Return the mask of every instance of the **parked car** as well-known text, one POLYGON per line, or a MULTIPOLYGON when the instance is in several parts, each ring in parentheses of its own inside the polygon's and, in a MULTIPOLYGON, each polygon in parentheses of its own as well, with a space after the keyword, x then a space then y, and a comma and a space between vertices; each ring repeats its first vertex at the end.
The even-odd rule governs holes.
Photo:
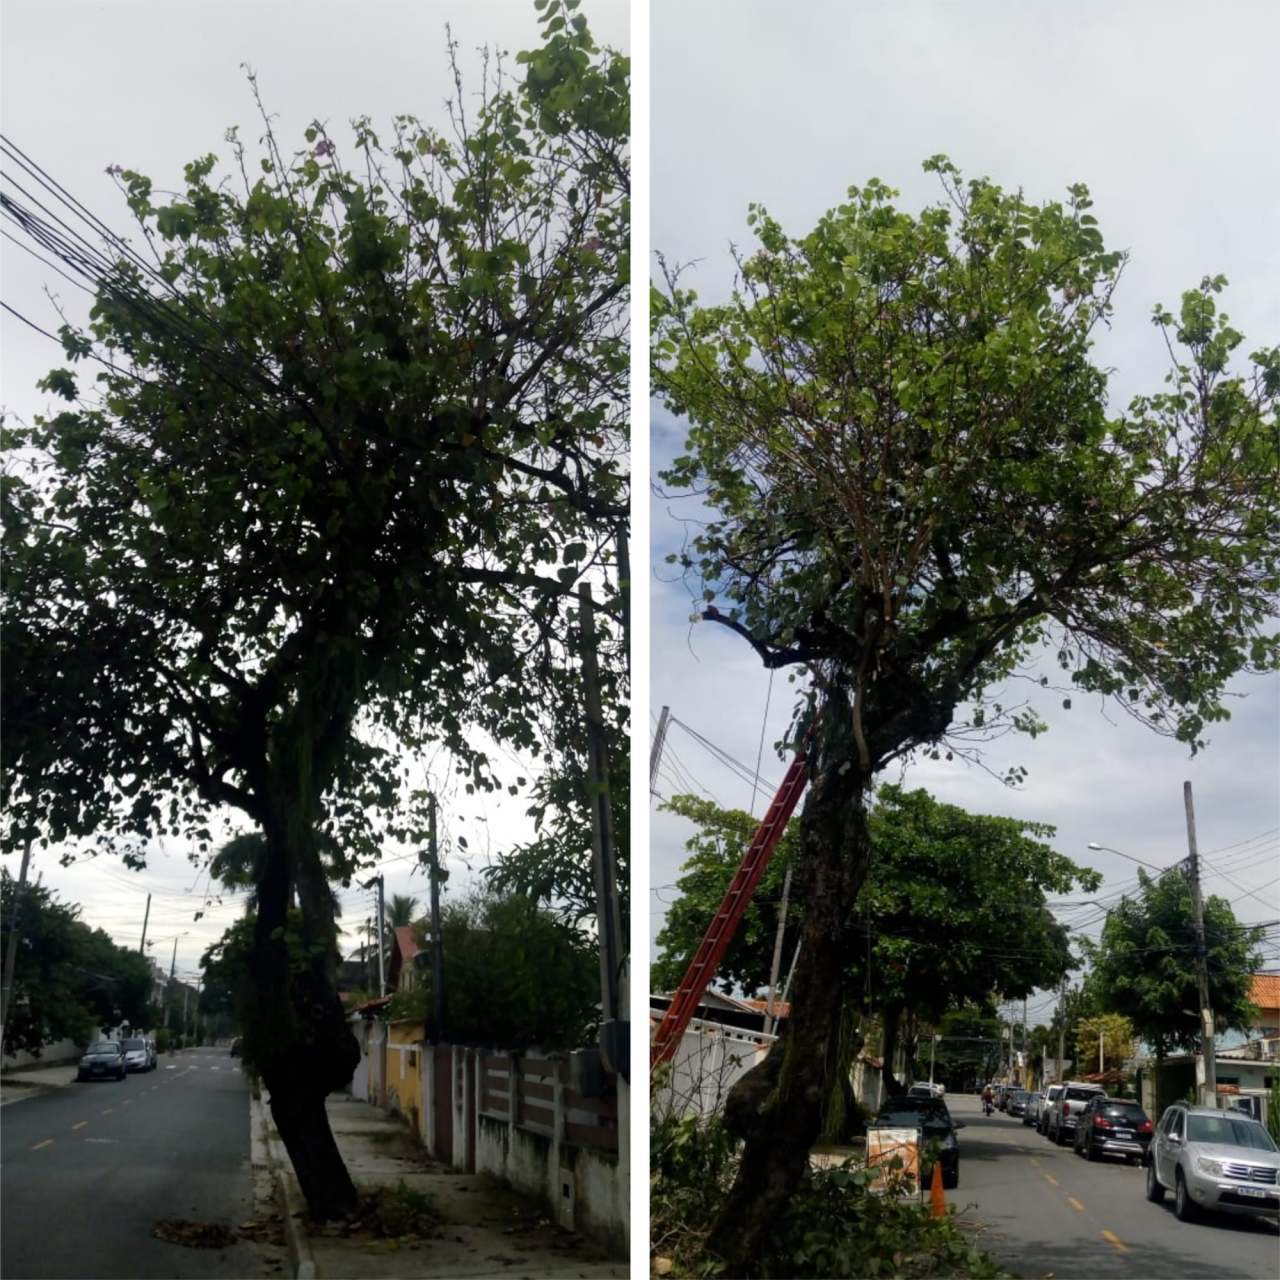
POLYGON ((144 1038, 136 1037, 128 1037, 121 1042, 128 1071, 146 1072, 152 1070, 155 1064, 147 1042, 144 1038))
POLYGON ((124 1080, 128 1070, 123 1049, 120 1043, 115 1041, 100 1041, 90 1045, 80 1062, 77 1075, 78 1082, 94 1079, 102 1079, 113 1077, 120 1081, 124 1080))
POLYGON ((1054 1103, 1049 1122, 1048 1137, 1058 1145, 1065 1145, 1068 1140, 1072 1140, 1079 1116, 1085 1105, 1094 1097, 1099 1095, 1106 1096, 1101 1086, 1085 1083, 1066 1082, 1062 1093, 1054 1103))
POLYGON ((1038 1091, 1029 1092, 1023 1115, 1023 1124, 1027 1126, 1033 1126, 1037 1125, 1043 1099, 1042 1093, 1038 1091))
POLYGON ((1012 1091, 1008 1094, 1005 1112, 1012 1117, 1021 1117, 1025 1116, 1027 1101, 1030 1096, 1030 1091, 1018 1089, 1012 1091))
POLYGON ((1174 1212, 1180 1221, 1193 1221, 1203 1211, 1252 1214, 1280 1212, 1280 1152, 1263 1125, 1240 1112, 1195 1107, 1181 1101, 1166 1109, 1152 1140, 1147 1163, 1146 1192, 1148 1200, 1159 1205, 1168 1189, 1174 1193, 1174 1212))
POLYGON ((919 1082, 911 1086, 907 1092, 907 1096, 914 1097, 943 1097, 945 1093, 943 1086, 935 1084, 932 1085, 926 1082, 919 1082))
POLYGON ((1074 1136, 1074 1151, 1092 1161, 1104 1154, 1124 1155, 1126 1163, 1145 1162, 1154 1127, 1142 1106, 1134 1100, 1117 1099, 1099 1095, 1088 1101, 1079 1115, 1074 1136))
POLYGON ((231 1041, 230 1050, 230 1056, 242 1056, 243 1046, 243 1038, 238 1036, 231 1041))
POLYGON ((1063 1086, 1059 1084, 1054 1084, 1047 1087, 1043 1095, 1037 1120, 1037 1132, 1047 1137, 1049 1120, 1053 1109, 1061 1095, 1063 1086))
MULTIPOLYGON (((926 1098, 908 1095, 887 1100, 881 1105, 875 1122, 883 1127, 920 1129, 922 1134, 922 1144, 937 1139, 942 1145, 940 1158, 944 1188, 958 1187, 960 1153, 957 1130, 965 1126, 963 1122, 954 1121, 944 1101, 937 1096, 926 1098)), ((926 1186, 933 1169, 921 1162, 921 1183, 926 1186)))

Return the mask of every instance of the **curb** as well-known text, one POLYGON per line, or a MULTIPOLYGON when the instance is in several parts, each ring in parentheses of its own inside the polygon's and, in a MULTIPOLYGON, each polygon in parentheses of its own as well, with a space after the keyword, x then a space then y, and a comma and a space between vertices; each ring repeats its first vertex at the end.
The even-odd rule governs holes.
POLYGON ((296 1280, 316 1280, 318 1273, 307 1235, 299 1224, 299 1215, 305 1215, 307 1207, 288 1159, 287 1152, 280 1140, 272 1138, 270 1112, 266 1102, 259 1098, 252 1101, 262 1136, 270 1157, 279 1195, 289 1256, 296 1280))

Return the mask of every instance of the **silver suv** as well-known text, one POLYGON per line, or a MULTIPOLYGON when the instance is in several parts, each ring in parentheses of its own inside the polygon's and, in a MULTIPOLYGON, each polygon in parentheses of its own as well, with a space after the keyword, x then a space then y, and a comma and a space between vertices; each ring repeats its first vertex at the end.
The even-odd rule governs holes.
POLYGON ((1262 1124, 1242 1113, 1176 1103, 1167 1108, 1154 1135, 1148 1156, 1146 1190, 1148 1201, 1162 1203, 1166 1190, 1174 1191, 1174 1211, 1179 1221, 1193 1221, 1202 1210, 1252 1214, 1280 1212, 1280 1151, 1262 1124))
POLYGON ((1048 1137, 1059 1146, 1074 1138, 1075 1128, 1080 1114, 1091 1099, 1097 1095, 1107 1096, 1101 1086, 1087 1083, 1066 1082, 1062 1092, 1052 1105, 1046 1132, 1048 1137))

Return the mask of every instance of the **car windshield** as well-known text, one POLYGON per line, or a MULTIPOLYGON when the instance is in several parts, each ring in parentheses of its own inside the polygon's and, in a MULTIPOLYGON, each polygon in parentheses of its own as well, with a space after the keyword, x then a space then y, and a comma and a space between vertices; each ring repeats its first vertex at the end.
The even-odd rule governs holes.
POLYGON ((1255 1121, 1227 1116, 1209 1116, 1192 1114, 1187 1117, 1187 1137, 1190 1142, 1253 1148, 1273 1152, 1277 1151, 1277 1147, 1265 1129, 1255 1121))
POLYGON ((1107 1116, 1118 1116, 1132 1119, 1139 1122, 1146 1119, 1146 1115, 1142 1107, 1136 1102, 1118 1101, 1108 1103, 1099 1109, 1107 1116))
POLYGON ((881 1107, 878 1118, 882 1124, 904 1127, 950 1128, 950 1113, 941 1106, 924 1106, 912 1105, 908 1100, 899 1100, 881 1107))
POLYGON ((115 1042, 100 1042, 93 1045, 88 1051, 89 1054, 116 1054, 118 1047, 115 1042))
POLYGON ((1030 1095, 1025 1091, 1015 1091, 1010 1095, 1012 1100, 1019 1101, 1025 1101, 1030 1095))
POLYGON ((138 1051, 146 1049, 145 1043, 142 1039, 130 1038, 123 1041, 123 1046, 126 1051, 138 1051))

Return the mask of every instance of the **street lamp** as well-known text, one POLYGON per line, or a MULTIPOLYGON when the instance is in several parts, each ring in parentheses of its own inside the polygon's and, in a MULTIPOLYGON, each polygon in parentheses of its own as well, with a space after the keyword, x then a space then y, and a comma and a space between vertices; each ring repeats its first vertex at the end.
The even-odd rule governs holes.
POLYGON ((1102 845, 1095 841, 1089 841, 1086 847, 1091 850, 1111 852, 1161 873, 1168 869, 1160 867, 1111 847, 1102 845))
MULTIPOLYGON (((183 931, 182 933, 172 936, 174 943, 169 978, 165 996, 165 1028, 169 1026, 172 1005, 170 995, 176 967, 176 950, 178 941, 182 938, 188 936, 190 931, 183 931)), ((153 946, 158 942, 169 941, 169 937, 153 940, 146 945, 153 946)))

